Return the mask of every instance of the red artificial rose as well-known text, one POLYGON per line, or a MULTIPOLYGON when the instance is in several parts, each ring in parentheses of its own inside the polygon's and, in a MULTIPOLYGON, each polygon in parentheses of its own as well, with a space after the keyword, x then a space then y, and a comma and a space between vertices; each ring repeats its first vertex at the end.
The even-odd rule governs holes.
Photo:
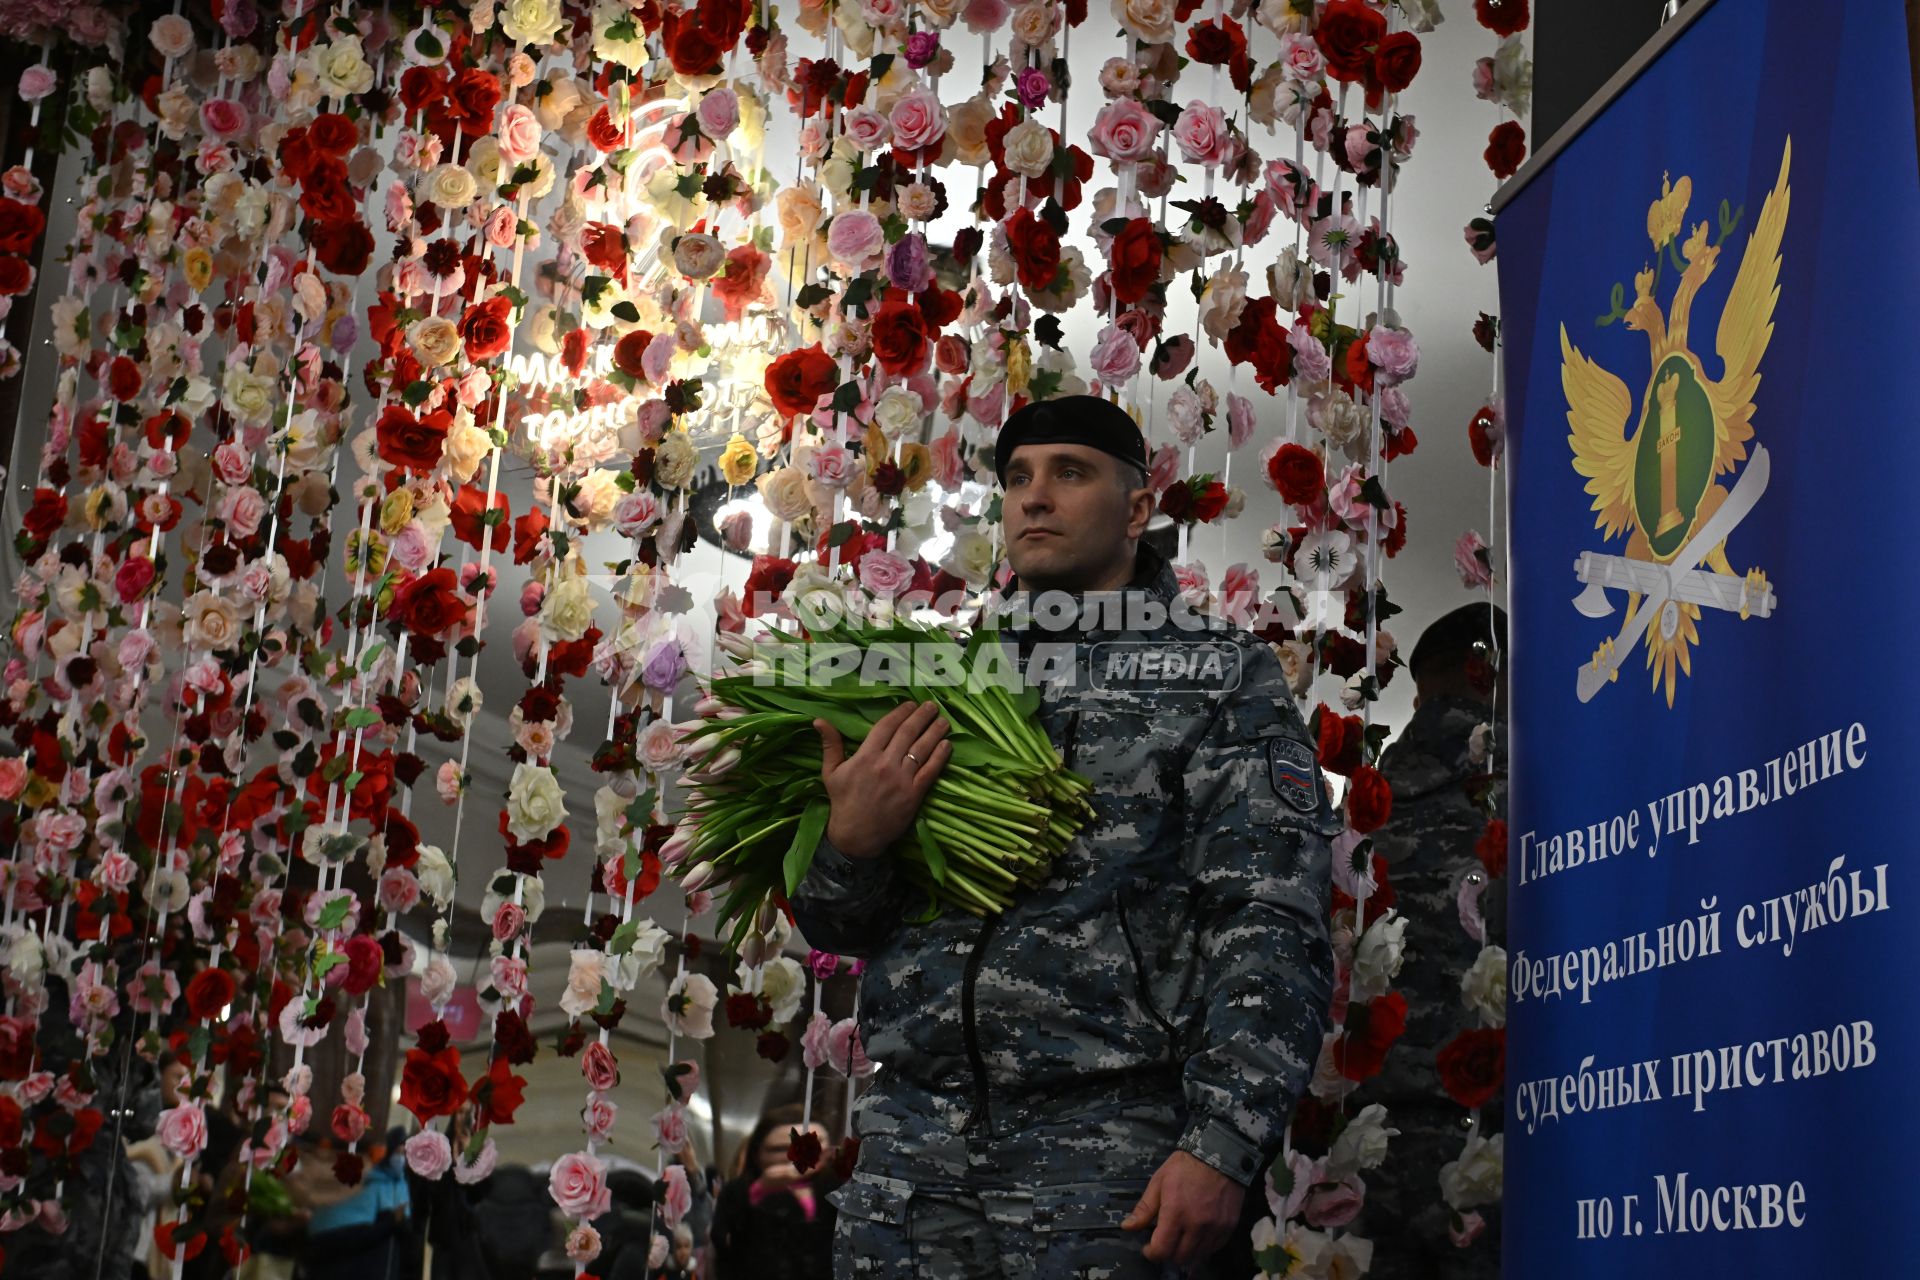
POLYGON ((788 1160, 796 1172, 804 1176, 819 1166, 823 1155, 822 1144, 818 1133, 810 1128, 804 1132, 798 1129, 789 1130, 788 1160))
POLYGON ((1412 83, 1422 64, 1422 47, 1418 36, 1410 32, 1396 32, 1381 40, 1375 53, 1373 71, 1374 77, 1387 92, 1397 93, 1403 91, 1412 83))
POLYGON ((1052 286, 1061 262, 1060 238, 1051 225, 1038 217, 1028 208, 1020 208, 1006 221, 1006 233, 1010 251, 1015 260, 1017 277, 1022 286, 1032 291, 1045 291, 1052 286))
POLYGON ((1385 15, 1362 0, 1331 0, 1321 14, 1313 35, 1326 61, 1328 75, 1335 80, 1350 82, 1363 80, 1371 69, 1373 50, 1387 34, 1387 24, 1385 15))
POLYGON ((367 934, 357 934, 347 939, 344 945, 346 961, 341 987, 350 995, 358 996, 366 994, 378 982, 384 963, 384 954, 378 941, 367 934))
POLYGON ((437 103, 445 93, 447 81, 444 70, 437 66, 415 66, 409 68, 401 75, 399 98, 408 115, 412 116, 437 103))
POLYGON ((871 327, 871 342, 873 355, 887 373, 897 377, 910 377, 925 371, 931 346, 919 307, 908 301, 887 301, 874 312, 871 327))
POLYGON ((107 381, 110 394, 113 400, 124 403, 133 400, 141 391, 143 381, 139 366, 131 359, 125 356, 116 356, 111 362, 107 381))
POLYGON ((1340 716, 1323 704, 1317 711, 1317 757, 1322 769, 1345 776, 1360 768, 1364 743, 1364 728, 1359 716, 1340 716))
POLYGON ((456 589, 455 570, 442 565, 416 577, 395 591, 390 611, 391 619, 416 637, 437 638, 466 619, 468 609, 456 589))
POLYGON ((382 459, 391 465, 419 472, 430 472, 440 463, 451 418, 445 411, 437 411, 420 420, 402 405, 387 405, 377 425, 377 452, 382 459))
POLYGON ((307 140, 314 149, 324 154, 339 157, 348 155, 359 142, 358 127, 351 118, 341 113, 330 112, 318 116, 307 128, 307 140))
POLYGON ((916 305, 920 308, 928 333, 936 333, 958 318, 965 306, 964 299, 957 291, 944 289, 935 284, 915 296, 916 305))
POLYGON ((816 343, 781 355, 768 364, 763 381, 776 411, 784 418, 812 412, 821 396, 833 392, 838 384, 838 366, 816 343))
POLYGON ((698 13, 670 11, 662 16, 661 36, 668 58, 676 72, 684 76, 699 76, 718 72, 725 48, 717 42, 717 34, 706 29, 698 13))
POLYGON ((524 1100, 525 1078, 513 1073, 509 1063, 503 1058, 494 1058, 487 1075, 477 1087, 478 1092, 484 1094, 484 1107, 479 1121, 484 1124, 512 1124, 515 1113, 524 1100))
POLYGON ((1515 34, 1525 29, 1530 19, 1528 0, 1475 0, 1474 6, 1477 20, 1486 28, 1503 37, 1515 34))
POLYGON ((1469 441, 1471 451, 1477 463, 1484 467, 1492 466, 1495 449, 1494 434, 1499 421, 1491 406, 1484 406, 1475 412, 1469 427, 1469 441))
POLYGON ((0 1148, 18 1147, 21 1143, 24 1127, 23 1122, 24 1112, 18 1101, 9 1095, 0 1094, 0 1148))
POLYGON ((10 255, 0 255, 0 293, 9 296, 20 296, 32 288, 35 278, 34 266, 24 258, 10 255))
POLYGON ((1352 772, 1346 803, 1349 826, 1363 836, 1379 829, 1390 816, 1392 805, 1391 786, 1380 772, 1372 766, 1362 765, 1352 772))
POLYGON ((441 120, 472 138, 492 133, 494 114, 502 95, 500 82, 492 72, 475 67, 459 70, 450 83, 442 109, 441 120))
POLYGON ((185 992, 185 1001, 195 1020, 210 1022, 218 1018, 232 1002, 236 991, 236 985, 231 975, 216 965, 198 972, 188 983, 185 992))
POLYGON ((66 497, 57 490, 49 487, 36 488, 32 504, 22 518, 23 527, 35 541, 44 541, 62 526, 67 515, 68 505, 66 497))
POLYGON ((460 1069, 460 1056, 458 1048, 447 1046, 430 1053, 420 1047, 407 1050, 401 1078, 400 1104, 415 1115, 422 1124, 438 1117, 455 1114, 467 1102, 468 1088, 460 1069))
POLYGON ((1235 328, 1229 332, 1224 349, 1231 363, 1252 365, 1257 383, 1272 395, 1291 378, 1293 354, 1287 339, 1287 328, 1280 323, 1277 303, 1270 296, 1247 301, 1235 328))
POLYGON ((282 137, 277 150, 277 158, 283 175, 296 183, 303 182, 311 165, 320 154, 310 141, 306 126, 299 126, 288 130, 282 137))
POLYGON ((618 150, 625 144, 626 134, 622 127, 614 123, 607 107, 602 105, 589 119, 586 131, 587 140, 600 152, 612 152, 618 150))
POLYGON ((537 1052, 537 1045, 522 1016, 513 1010, 503 1010, 496 1016, 495 1029, 495 1044, 499 1058, 516 1065, 521 1065, 533 1061, 537 1052))
POLYGON ((531 562, 550 526, 549 518, 540 508, 535 507, 512 522, 514 564, 525 564, 531 562))
POLYGON ((577 328, 567 332, 562 338, 560 356, 562 364, 572 376, 578 377, 584 372, 588 341, 588 335, 585 329, 577 328))
MULTIPOLYGON (((772 265, 771 256, 755 246, 748 244, 735 247, 729 253, 722 271, 709 280, 710 293, 720 301, 729 320, 738 320, 749 306, 759 299, 772 265)), ((937 330, 939 323, 929 318, 928 327, 937 330)))
POLYGON ((332 157, 320 157, 314 161, 302 180, 301 209, 313 220, 321 223, 350 221, 358 215, 357 201, 351 189, 349 174, 341 161, 332 157))
POLYGON ((1401 992, 1391 992, 1362 1005, 1350 1006, 1345 1034, 1335 1041, 1333 1054, 1335 1066, 1348 1080, 1362 1081, 1377 1075, 1383 1066, 1386 1053, 1405 1030, 1407 1003, 1401 992))
POLYGON ((796 563, 790 559, 765 555, 756 555, 741 594, 744 605, 755 616, 770 611, 790 583, 796 571, 796 563))
POLYGON ((1224 510, 1229 498, 1228 488, 1222 483, 1217 481, 1211 481, 1194 496, 1192 511, 1194 520, 1201 522, 1210 522, 1216 519, 1224 510))
POLYGON ((1302 506, 1312 505, 1323 497, 1326 489, 1324 466, 1319 456, 1310 449, 1296 443, 1283 443, 1267 462, 1269 480, 1287 503, 1302 506))
POLYGON ((331 273, 341 276, 357 276, 365 272, 370 263, 376 243, 365 223, 356 218, 345 221, 320 223, 311 233, 310 241, 318 261, 331 273))
POLYGON ((491 508, 487 504, 487 494, 475 484, 465 484, 456 493, 448 516, 455 537, 478 550, 484 540, 490 542, 492 552, 503 552, 507 549, 509 534, 508 519, 510 508, 507 496, 497 492, 493 494, 491 508), (498 518, 489 523, 489 515, 498 512, 498 518))
POLYGON ((468 361, 476 363, 498 356, 507 350, 512 340, 511 300, 504 295, 496 295, 483 302, 468 307, 462 316, 459 327, 468 361))
POLYGON ((1505 876, 1508 860, 1508 832, 1506 823, 1499 819, 1491 819, 1475 844, 1475 851, 1490 877, 1497 878, 1505 876))
POLYGON ((29 255, 45 227, 45 216, 38 206, 0 197, 0 253, 29 255))
POLYGON ((1489 134, 1488 146, 1483 153, 1483 157, 1495 176, 1501 179, 1509 178, 1517 171, 1525 157, 1526 151, 1525 131, 1516 121, 1505 121, 1495 127, 1489 134))
POLYGON ((1123 305, 1130 305, 1141 300, 1159 279, 1163 258, 1163 248, 1160 236, 1152 221, 1144 217, 1131 219, 1114 238, 1110 247, 1111 285, 1115 298, 1123 305))
POLYGON ((1463 1107, 1476 1108, 1484 1105, 1503 1091, 1505 1074, 1506 1033, 1504 1027, 1470 1029, 1462 1032, 1436 1054, 1436 1065, 1442 1086, 1450 1097, 1463 1107))
POLYGON ((652 333, 642 330, 635 330, 622 336, 616 344, 613 355, 613 362, 617 369, 635 379, 644 380, 644 353, 654 337, 652 333))
POLYGON ((582 254, 590 264, 623 276, 627 262, 627 243, 624 230, 620 227, 601 222, 589 222, 583 230, 581 238, 582 254))

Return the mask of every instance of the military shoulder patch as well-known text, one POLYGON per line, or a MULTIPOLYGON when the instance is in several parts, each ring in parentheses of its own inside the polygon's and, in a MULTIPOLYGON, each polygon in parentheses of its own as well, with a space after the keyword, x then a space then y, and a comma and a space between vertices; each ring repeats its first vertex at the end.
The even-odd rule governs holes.
POLYGON ((1292 737, 1276 736, 1267 740, 1267 751, 1271 785, 1276 795, 1290 807, 1301 814, 1314 814, 1319 806, 1316 784, 1316 765, 1313 747, 1292 737))

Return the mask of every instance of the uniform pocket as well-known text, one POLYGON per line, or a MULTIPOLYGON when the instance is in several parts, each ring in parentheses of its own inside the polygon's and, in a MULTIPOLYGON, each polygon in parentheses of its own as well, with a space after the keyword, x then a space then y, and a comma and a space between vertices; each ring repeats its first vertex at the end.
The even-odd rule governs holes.
POLYGON ((1121 1183, 1080 1184, 1041 1189, 1034 1193, 1033 1228, 1036 1232, 1047 1233, 1082 1231, 1115 1231, 1138 1203, 1147 1185, 1145 1181, 1130 1181, 1121 1183))
POLYGON ((827 1197, 841 1214, 863 1221, 899 1226, 906 1224, 913 1185, 904 1180, 855 1171, 850 1180, 827 1197))

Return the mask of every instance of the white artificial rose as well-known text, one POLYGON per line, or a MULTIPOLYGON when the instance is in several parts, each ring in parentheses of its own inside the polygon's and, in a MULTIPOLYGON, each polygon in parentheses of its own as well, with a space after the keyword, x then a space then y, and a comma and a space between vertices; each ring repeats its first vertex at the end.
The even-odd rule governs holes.
POLYGON ((549 768, 524 762, 516 765, 510 784, 507 800, 508 832, 516 841, 528 842, 543 839, 565 820, 567 812, 562 788, 549 768))
POLYGON ((595 468, 582 479, 573 504, 592 532, 599 532, 608 527, 615 507, 625 494, 618 481, 618 473, 605 468, 595 468))
POLYGON ((443 209, 456 210, 471 204, 477 195, 478 183, 473 173, 463 166, 448 162, 438 166, 429 174, 425 187, 425 198, 443 209))
POLYGON ((667 948, 673 937, 670 932, 657 926, 650 920, 639 921, 639 928, 629 952, 621 958, 619 979, 622 990, 630 989, 639 979, 659 970, 665 959, 667 948))
POLYGON ((782 596, 789 609, 809 625, 816 627, 828 626, 849 617, 849 604, 843 586, 829 575, 823 564, 805 564, 798 567, 782 596))
POLYGON ((1144 44, 1163 44, 1171 41, 1175 34, 1175 6, 1172 0, 1112 0, 1111 7, 1112 15, 1122 28, 1144 44))
POLYGON ((1052 162, 1054 147, 1051 135, 1047 128, 1033 119, 1027 119, 1014 126, 1007 134, 1004 141, 1005 164, 1009 170, 1035 180, 1046 173, 1052 162))
POLYGON ((755 483, 770 513, 778 520, 788 523, 795 522, 811 510, 807 495, 806 476, 799 466, 787 466, 763 474, 755 483))
POLYGON ((1438 1176, 1443 1199, 1450 1207, 1460 1212, 1499 1200, 1502 1194, 1504 1165, 1504 1134, 1498 1134, 1487 1140, 1477 1127, 1469 1137, 1458 1158, 1444 1165, 1438 1176))
POLYGON ((274 380, 254 373, 244 363, 236 362, 228 367, 222 379, 222 400, 230 411, 243 422, 256 423, 264 421, 272 411, 276 389, 274 380))
POLYGON ((685 973, 676 978, 669 988, 662 1005, 662 1019, 673 1033, 695 1039, 710 1039, 714 1031, 712 1017, 718 998, 718 991, 711 980, 698 973, 685 973))
POLYGON ((995 554, 991 539, 977 529, 966 529, 957 534, 948 557, 942 567, 965 581, 970 589, 978 589, 986 585, 995 563, 995 554))
POLYGON ((1325 1173, 1328 1181, 1338 1181, 1352 1174, 1379 1167, 1387 1157, 1390 1139, 1401 1132, 1387 1126, 1388 1115, 1384 1106, 1375 1102, 1366 1106, 1349 1120, 1332 1145, 1325 1162, 1325 1173))
POLYGON ((499 12, 500 29, 509 40, 522 45, 551 44, 562 23, 560 0, 507 0, 499 12))
POLYGON ((359 36, 350 36, 332 41, 315 60, 315 70, 322 92, 331 97, 339 98, 362 94, 372 87, 374 77, 373 68, 366 62, 359 36))
POLYGON ((924 416, 919 396, 906 388, 897 386, 888 389, 874 406, 874 421, 889 442, 898 442, 917 430, 924 416))
POLYGON ((421 891, 432 898, 437 908, 443 910, 451 903, 455 886, 453 868, 445 853, 436 845, 420 845, 413 870, 421 891))
POLYGON ((1508 989, 1507 952, 1497 945, 1489 945, 1482 949, 1471 966, 1462 977, 1461 988, 1464 1007, 1479 1018, 1482 1026, 1490 1028, 1504 1027, 1505 1023, 1508 989))
POLYGON ((806 990, 805 972, 798 962, 789 957, 780 956, 766 963, 761 971, 762 983, 761 993, 772 1007, 772 1023, 777 1026, 791 1022, 799 1013, 806 990))
POLYGON ((1404 959, 1407 919, 1394 910, 1390 909, 1370 926, 1358 941, 1352 967, 1351 1000, 1365 1002, 1385 994, 1400 971, 1404 959))

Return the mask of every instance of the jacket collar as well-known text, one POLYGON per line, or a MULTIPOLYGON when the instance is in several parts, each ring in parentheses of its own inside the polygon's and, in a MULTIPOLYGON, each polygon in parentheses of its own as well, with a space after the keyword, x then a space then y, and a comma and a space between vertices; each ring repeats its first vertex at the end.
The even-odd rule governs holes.
MULTIPOLYGON (((1114 594, 1143 593, 1158 600, 1163 605, 1169 605, 1179 594, 1178 579, 1165 555, 1144 541, 1137 544, 1134 576, 1114 594)), ((1039 638, 1042 629, 1030 618, 1019 618, 1007 612, 1005 625, 1008 631, 1029 643, 1039 638)), ((1010 601, 1024 590, 1016 575, 1010 574, 1006 584, 997 591, 996 608, 1005 612, 1010 601)), ((1045 633, 1057 639, 1072 639, 1085 635, 1089 629, 1077 622, 1045 633)), ((1077 592, 1067 593, 1078 599, 1087 593, 1077 592)))

